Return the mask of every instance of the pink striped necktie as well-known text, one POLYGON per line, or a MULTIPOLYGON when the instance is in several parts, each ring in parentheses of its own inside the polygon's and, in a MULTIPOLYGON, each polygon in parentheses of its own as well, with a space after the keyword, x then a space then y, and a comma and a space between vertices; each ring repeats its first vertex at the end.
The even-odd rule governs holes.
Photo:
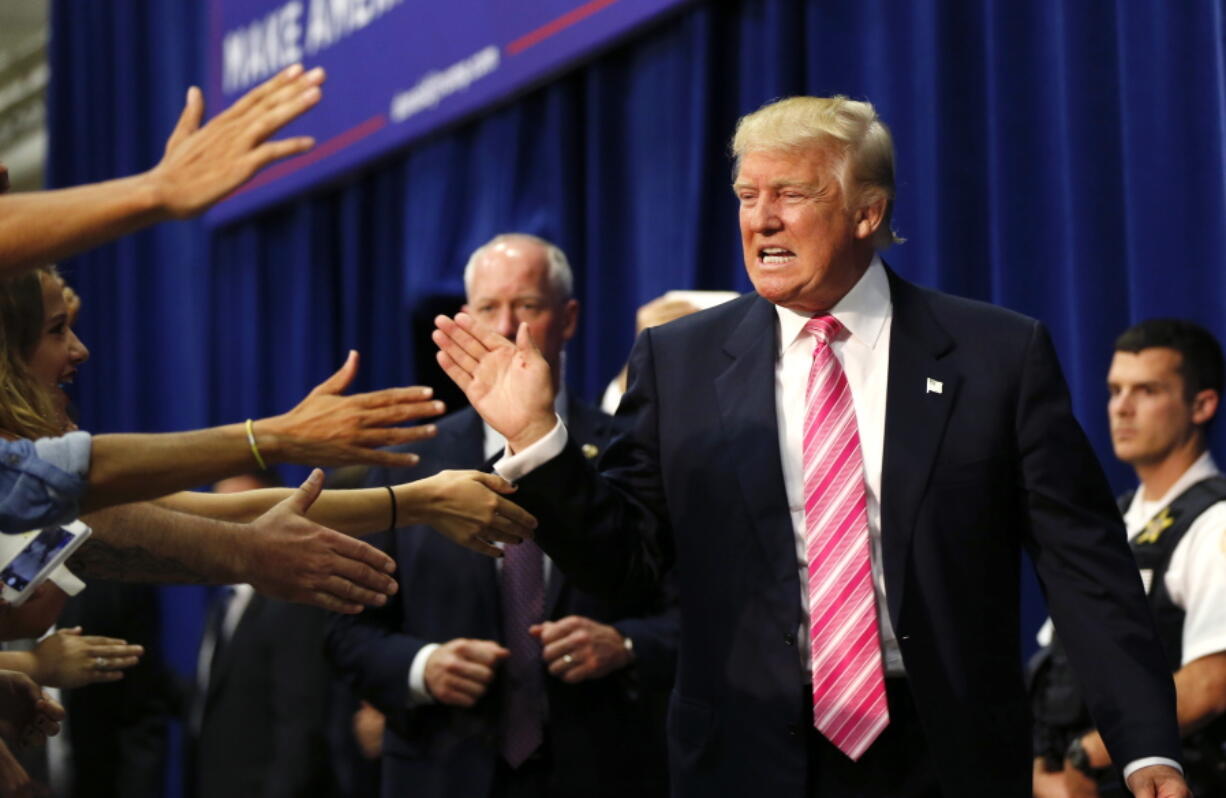
POLYGON ((862 456, 852 397, 844 372, 830 345, 844 330, 840 322, 828 314, 813 317, 805 327, 817 340, 808 382, 803 445, 805 508, 805 536, 808 582, 810 652, 815 728, 854 761, 858 759, 889 723, 871 565, 862 456))

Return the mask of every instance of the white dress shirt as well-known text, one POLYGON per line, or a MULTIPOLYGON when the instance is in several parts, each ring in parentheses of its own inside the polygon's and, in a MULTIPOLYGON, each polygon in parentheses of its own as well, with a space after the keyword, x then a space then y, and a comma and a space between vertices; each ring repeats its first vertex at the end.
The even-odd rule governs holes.
MULTIPOLYGON (((892 310, 888 280, 881 259, 876 256, 863 276, 829 312, 849 331, 830 347, 842 366, 852 395, 861 448, 867 503, 867 516, 871 545, 871 564, 885 669, 888 676, 902 676, 906 673, 887 609, 881 543, 881 479, 892 310)), ((812 316, 777 307, 780 349, 775 371, 775 392, 783 475, 796 544, 802 608, 808 618, 802 444, 809 374, 817 340, 803 329, 812 316)), ((802 621, 798 647, 808 672, 808 623, 802 621)))

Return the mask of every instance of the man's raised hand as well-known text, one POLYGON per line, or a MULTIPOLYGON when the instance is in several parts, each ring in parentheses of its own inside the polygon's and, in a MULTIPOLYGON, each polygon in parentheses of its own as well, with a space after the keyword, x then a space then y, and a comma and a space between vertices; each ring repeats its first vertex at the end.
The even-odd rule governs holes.
POLYGON ((474 408, 488 424, 505 437, 512 452, 520 451, 552 430, 556 422, 553 383, 549 365, 531 339, 527 324, 520 324, 514 343, 465 313, 458 313, 453 320, 445 316, 436 316, 433 339, 440 349, 437 358, 440 365, 464 392, 474 408))

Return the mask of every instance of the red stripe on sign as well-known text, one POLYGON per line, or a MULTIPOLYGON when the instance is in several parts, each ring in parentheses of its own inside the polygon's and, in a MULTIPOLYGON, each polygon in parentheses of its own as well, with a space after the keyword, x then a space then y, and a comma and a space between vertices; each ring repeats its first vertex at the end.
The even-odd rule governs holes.
POLYGON ((512 42, 505 49, 508 54, 515 55, 531 47, 609 6, 618 0, 593 0, 578 7, 512 42))
POLYGON ((245 185, 231 194, 231 197, 253 190, 317 162, 349 146, 387 126, 387 117, 381 113, 339 134, 301 155, 279 163, 267 169, 245 185))

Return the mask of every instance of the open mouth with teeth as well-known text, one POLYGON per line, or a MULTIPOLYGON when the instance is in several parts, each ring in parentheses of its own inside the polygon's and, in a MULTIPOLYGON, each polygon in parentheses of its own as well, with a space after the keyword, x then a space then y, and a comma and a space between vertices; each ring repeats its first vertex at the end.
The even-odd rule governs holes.
POLYGON ((759 250, 759 261, 766 265, 777 265, 789 263, 796 258, 795 253, 789 250, 779 247, 766 247, 759 250))

